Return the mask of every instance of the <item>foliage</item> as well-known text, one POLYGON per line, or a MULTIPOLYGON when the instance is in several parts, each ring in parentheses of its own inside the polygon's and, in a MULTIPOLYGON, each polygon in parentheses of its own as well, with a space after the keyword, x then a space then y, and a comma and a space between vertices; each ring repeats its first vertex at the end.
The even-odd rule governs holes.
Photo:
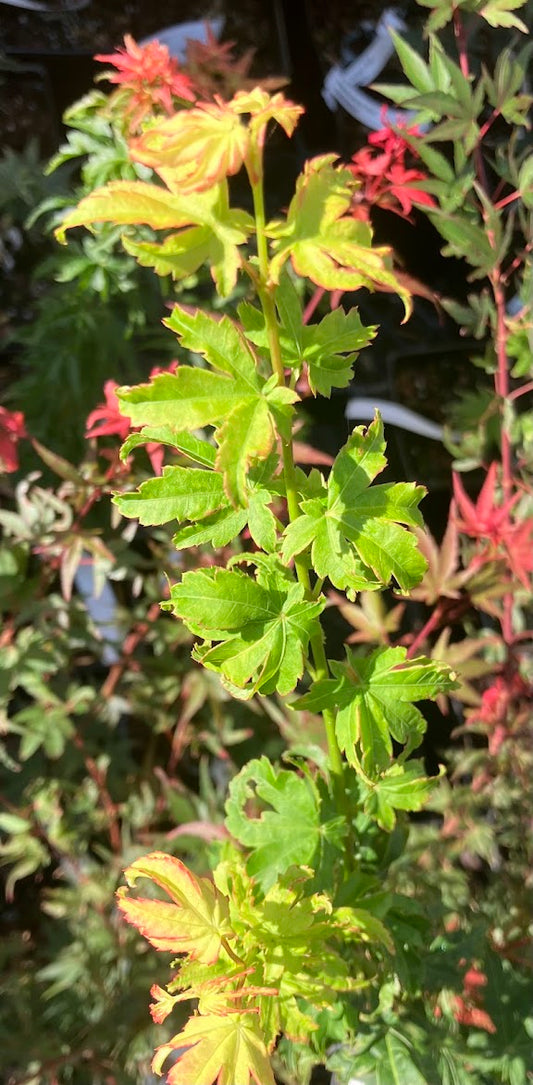
MULTIPOLYGON (((28 917, 29 947, 36 950, 16 1007, 22 1025, 31 1019, 40 984, 49 985, 45 1029, 34 1028, 23 1074, 13 1045, 6 1050, 12 1080, 133 1082, 148 1074, 147 1046, 157 1037, 152 1069, 173 1084, 308 1085, 314 1066, 325 1065, 341 1081, 369 1076, 385 1082, 525 1085, 531 1078, 527 907, 531 676, 526 649, 531 594, 531 495, 527 416, 515 409, 529 385, 528 150, 506 135, 487 164, 485 140, 500 120, 523 127, 531 100, 521 89, 528 52, 508 53, 496 71, 471 78, 464 19, 523 30, 514 3, 431 3, 429 62, 399 37, 395 43, 409 85, 386 89, 424 124, 373 139, 385 162, 368 149, 344 168, 329 154, 306 163, 284 216, 266 221, 263 154, 273 124, 291 136, 302 110, 283 96, 258 87, 169 109, 176 67, 159 47, 144 55, 131 41, 112 62, 121 74, 107 106, 121 137, 121 176, 105 155, 75 210, 67 209, 56 236, 83 225, 142 264, 186 289, 193 276, 211 275, 217 296, 213 312, 182 297, 163 322, 175 337, 172 363, 132 388, 105 381, 105 400, 87 418, 88 452, 77 467, 35 440, 34 450, 61 481, 54 493, 31 476, 7 491, 11 506, 2 512, 4 761, 10 773, 1 822, 8 897, 25 908, 24 878, 43 877, 42 918, 28 917), (394 290, 409 315, 411 298, 387 248, 373 246, 368 201, 429 213, 451 253, 463 256, 484 284, 470 307, 444 302, 466 328, 487 339, 483 367, 494 384, 491 435, 453 434, 457 472, 481 465, 484 481, 475 499, 456 474, 449 522, 440 547, 425 528, 418 507, 425 490, 412 482, 374 482, 387 465, 382 419, 353 431, 327 472, 297 467, 294 435, 301 394, 329 396, 351 380, 358 355, 377 335, 354 310, 332 312, 311 324, 301 299, 305 291, 394 290), (427 722, 417 703, 430 701, 463 716, 447 779, 429 773, 421 755, 427 722), (110 905, 123 864, 127 884, 117 888, 117 910, 156 950, 174 956, 170 982, 151 984, 153 1027, 143 1026, 142 991, 158 966, 110 905), (87 560, 95 578, 121 596, 107 638, 80 597, 87 560), (324 618, 334 605, 354 631, 344 660, 327 659, 324 618), (434 33, 453 21, 459 62, 452 61, 434 33), (227 178, 246 176, 253 212, 234 205, 242 190, 227 178), (138 93, 145 62, 154 77, 149 103, 138 93), (361 186, 361 170, 375 163, 379 184, 361 186), (505 309, 512 290, 526 303, 516 316, 505 309), (408 143, 428 172, 405 166, 408 143), (44 964, 39 922, 54 951, 44 964), (432 144, 453 142, 453 162, 432 144), (120 457, 108 440, 126 437, 120 457)), ((16 468, 16 441, 26 438, 22 416, 4 412, 6 467, 16 468)))

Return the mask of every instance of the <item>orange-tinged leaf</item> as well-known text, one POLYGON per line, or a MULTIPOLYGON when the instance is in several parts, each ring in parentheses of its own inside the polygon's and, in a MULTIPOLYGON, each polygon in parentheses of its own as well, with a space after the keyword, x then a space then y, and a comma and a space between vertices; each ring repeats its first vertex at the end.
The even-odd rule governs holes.
POLYGON ((224 1015, 198 1015, 190 1018, 183 1030, 170 1041, 157 1049, 152 1065, 154 1072, 160 1075, 166 1058, 178 1049, 187 1048, 170 1070, 167 1077, 168 1085, 246 1085, 276 1085, 264 1042, 255 1013, 230 1012, 224 1015))
POLYGON ((77 207, 65 217, 61 225, 55 232, 55 236, 61 243, 65 243, 65 233, 67 229, 82 225, 88 226, 96 222, 112 222, 118 225, 144 224, 156 229, 161 229, 184 226, 196 221, 187 202, 176 195, 154 184, 140 181, 119 181, 110 181, 106 186, 98 188, 82 199, 77 207))
POLYGON ((354 187, 353 179, 347 169, 335 167, 335 155, 323 155, 308 161, 297 182, 295 195, 290 205, 286 221, 268 223, 267 234, 274 239, 275 254, 270 263, 270 275, 273 283, 278 283, 283 265, 289 257, 299 275, 328 290, 356 290, 363 286, 372 289, 392 290, 401 297, 408 317, 411 309, 409 293, 392 271, 391 251, 384 247, 372 247, 372 234, 369 224, 353 217, 350 212, 354 187))
POLYGON ((287 99, 280 92, 271 96, 263 88, 257 87, 250 91, 238 91, 228 106, 238 114, 249 113, 252 118, 250 125, 251 131, 259 138, 259 142, 263 144, 266 128, 269 120, 275 120, 284 130, 289 138, 292 134, 300 117, 304 112, 303 107, 287 99))
POLYGON ((227 900, 208 879, 195 877, 179 859, 160 852, 154 852, 133 862, 124 873, 130 887, 140 878, 148 878, 168 894, 173 903, 151 899, 136 899, 128 896, 126 887, 121 887, 117 893, 118 906, 127 921, 136 927, 156 949, 177 953, 187 953, 192 958, 208 964, 217 961, 223 940, 233 935, 230 925, 227 900))
POLYGON ((172 178, 183 194, 204 191, 225 178, 238 172, 242 165, 249 146, 249 133, 237 114, 225 103, 218 101, 214 103, 205 103, 193 109, 181 111, 148 129, 137 139, 131 141, 130 150, 134 159, 159 171, 163 167, 166 183, 172 178))

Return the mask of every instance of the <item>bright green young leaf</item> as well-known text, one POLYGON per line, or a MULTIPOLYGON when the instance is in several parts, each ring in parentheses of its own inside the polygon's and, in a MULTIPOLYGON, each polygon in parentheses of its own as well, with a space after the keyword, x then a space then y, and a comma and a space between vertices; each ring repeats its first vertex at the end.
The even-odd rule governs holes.
POLYGON ((191 632, 203 637, 208 642, 219 641, 213 648, 209 642, 195 650, 196 657, 208 668, 218 671, 237 695, 248 697, 259 691, 266 693, 277 691, 284 695, 294 689, 302 673, 310 637, 318 630, 317 619, 324 606, 324 600, 312 603, 305 601, 302 586, 287 582, 268 588, 241 571, 213 568, 184 574, 182 581, 171 589, 171 601, 164 606, 183 620, 191 632))
POLYGON ((493 27, 513 27, 527 34, 529 30, 525 22, 517 16, 511 13, 517 9, 524 7, 524 0, 481 0, 479 14, 493 27))
POLYGON ((425 776, 423 763, 419 761, 408 761, 405 765, 395 762, 369 789, 365 783, 362 784, 363 792, 364 810, 385 830, 390 832, 394 829, 396 821, 396 810, 419 811, 426 803, 439 777, 429 778, 425 776))
POLYGON ((195 354, 200 354, 215 368, 227 375, 238 379, 242 386, 241 391, 256 395, 261 389, 263 383, 257 371, 257 361, 249 344, 236 324, 225 315, 218 319, 200 309, 191 310, 175 305, 170 316, 162 322, 178 335, 181 346, 195 354))
POLYGON ((185 455, 188 459, 204 467, 213 469, 215 465, 216 451, 215 447, 207 441, 185 431, 177 431, 170 426, 162 425, 160 426, 145 427, 139 432, 133 432, 127 437, 120 450, 121 459, 125 460, 131 451, 140 446, 153 442, 166 445, 185 455))
POLYGON ((181 1032, 156 1050, 152 1066, 155 1073, 162 1074, 164 1061, 177 1051, 178 1057, 169 1070, 166 1079, 169 1085, 230 1085, 275 1085, 273 1073, 256 1014, 248 1012, 230 1012, 225 1014, 202 1014, 191 1017, 181 1032))
POLYGON ((173 521, 198 520, 228 505, 224 491, 222 475, 217 472, 193 468, 184 468, 177 466, 165 466, 161 476, 142 483, 137 491, 117 495, 114 500, 122 515, 137 520, 144 525, 156 525, 163 524, 173 521))
POLYGON ((320 825, 318 799, 308 779, 285 769, 276 769, 265 756, 249 762, 231 782, 226 807, 226 828, 237 840, 252 852, 246 865, 249 875, 256 879, 264 894, 274 885, 279 874, 284 873, 290 866, 311 864, 319 839, 320 825), (245 812, 249 802, 254 799, 267 806, 259 816, 251 817, 245 812))
POLYGON ((226 546, 235 539, 246 526, 250 505, 247 509, 228 506, 219 511, 207 516, 198 522, 190 523, 181 527, 173 538, 173 543, 178 550, 209 544, 216 549, 226 546))
POLYGON ((347 664, 332 662, 331 669, 336 678, 316 682, 307 694, 296 703, 296 707, 317 711, 336 705, 338 709, 336 722, 337 738, 349 761, 357 769, 361 764, 365 773, 376 781, 389 767, 393 749, 393 739, 405 746, 406 752, 419 746, 427 724, 413 702, 434 697, 455 687, 454 675, 446 666, 425 658, 407 659, 407 650, 402 647, 391 648, 379 648, 367 657, 359 657, 349 650, 347 664))
POLYGON ((384 287, 395 291, 402 299, 408 317, 409 313, 409 296, 391 270, 390 249, 371 247, 372 236, 369 225, 352 217, 350 211, 354 182, 349 170, 334 167, 335 156, 324 155, 307 162, 297 182, 296 193, 290 205, 286 221, 269 223, 267 233, 274 239, 276 252, 270 263, 271 280, 275 283, 279 282, 282 268, 289 256, 297 273, 328 290, 384 287))
POLYGON ((117 891, 117 903, 126 920, 138 929, 156 949, 173 953, 188 953, 192 959, 209 964, 217 960, 224 940, 233 933, 230 925, 227 900, 207 878, 197 878, 179 859, 161 852, 154 852, 134 861, 124 872, 129 886, 133 887, 139 878, 146 878, 165 891, 172 902, 128 897, 128 889, 123 886, 117 891))
POLYGON ((231 411, 243 402, 243 393, 234 379, 208 370, 181 365, 174 374, 164 373, 158 375, 148 384, 142 384, 131 388, 125 387, 118 389, 117 396, 125 414, 130 418, 133 425, 152 426, 168 425, 177 429, 196 429, 205 425, 214 424, 227 417, 231 411))
POLYGON ((417 548, 416 537, 400 525, 421 526, 422 520, 417 506, 424 493, 423 488, 410 483, 369 485, 386 464, 382 421, 378 417, 366 430, 362 427, 356 428, 336 458, 329 478, 326 497, 302 502, 303 516, 289 525, 286 530, 282 553, 286 561, 311 545, 311 558, 314 569, 320 577, 328 577, 336 587, 352 591, 369 590, 394 578, 402 590, 408 590, 421 580, 427 564, 417 548))
POLYGON ((249 498, 247 475, 250 464, 265 460, 273 447, 276 431, 290 430, 292 405, 299 397, 291 389, 278 387, 275 379, 267 382, 260 376, 256 357, 240 329, 227 316, 217 319, 201 311, 190 312, 177 305, 166 324, 179 335, 182 346, 196 354, 202 354, 218 372, 190 366, 179 366, 176 372, 159 374, 149 384, 119 389, 117 394, 124 411, 135 425, 162 426, 193 429, 210 424, 218 426, 214 436, 219 448, 215 463, 224 476, 224 488, 232 504, 245 506, 249 498))

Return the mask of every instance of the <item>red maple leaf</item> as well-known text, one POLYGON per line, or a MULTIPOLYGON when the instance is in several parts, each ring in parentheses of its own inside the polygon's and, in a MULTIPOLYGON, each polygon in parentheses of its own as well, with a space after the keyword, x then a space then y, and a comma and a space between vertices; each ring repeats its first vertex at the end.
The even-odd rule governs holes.
MULTIPOLYGON (((87 416, 85 438, 91 439, 103 436, 118 436, 122 442, 137 427, 132 427, 130 419, 121 413, 116 393, 119 386, 115 380, 107 380, 104 385, 105 403, 99 405, 87 416)), ((161 444, 154 442, 148 442, 145 447, 153 469, 157 476, 161 474, 164 456, 164 449, 161 444)), ((163 372, 174 372, 177 366, 177 361, 172 361, 168 367, 153 367, 150 373, 150 379, 163 372)))
POLYGON ((126 439, 131 427, 129 418, 120 413, 116 390, 119 386, 115 380, 107 380, 104 385, 105 403, 97 406, 87 417, 85 438, 89 439, 102 436, 113 435, 119 436, 122 442, 126 439))
POLYGON ((19 465, 17 446, 19 440, 27 437, 23 413, 19 411, 10 411, 4 407, 0 406, 0 470, 8 473, 16 471, 19 465))
MULTIPOLYGON (((361 190, 356 194, 353 212, 356 217, 368 217, 368 208, 373 205, 379 205, 403 217, 409 217, 414 201, 427 206, 435 206, 435 202, 430 194, 418 187, 417 182, 427 181, 427 175, 417 169, 407 167, 405 159, 408 152, 412 155, 416 154, 400 133, 389 128, 385 128, 371 134, 368 139, 368 145, 354 154, 348 168, 361 183, 361 190)), ((418 128, 405 129, 409 135, 420 135, 418 128)))
POLYGON ((111 83, 119 85, 122 107, 132 129, 136 128, 144 118, 156 109, 161 108, 169 115, 175 110, 175 98, 194 102, 196 98, 192 81, 179 67, 177 60, 170 56, 168 47, 156 41, 151 41, 141 47, 130 34, 124 36, 124 48, 120 47, 112 54, 96 54, 95 60, 111 64, 117 71, 107 71, 103 76, 111 83))
POLYGON ((521 496, 517 493, 498 504, 496 500, 496 485, 499 465, 494 461, 489 467, 485 481, 475 503, 468 497, 457 474, 453 475, 454 500, 459 514, 457 521, 458 530, 481 543, 474 563, 480 565, 504 557, 512 574, 529 590, 530 586, 530 575, 533 571, 533 518, 512 520, 511 511, 521 496))

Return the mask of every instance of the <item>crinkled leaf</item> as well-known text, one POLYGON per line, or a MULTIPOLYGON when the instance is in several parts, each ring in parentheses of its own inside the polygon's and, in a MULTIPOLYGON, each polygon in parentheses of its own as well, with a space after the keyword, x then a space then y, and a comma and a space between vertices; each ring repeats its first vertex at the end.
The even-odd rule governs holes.
POLYGON ((181 861, 174 857, 160 852, 154 852, 134 861, 124 872, 130 888, 140 878, 147 878, 169 895, 171 902, 130 897, 126 887, 121 887, 117 894, 118 907, 128 922, 135 926, 156 949, 177 953, 187 953, 192 958, 208 964, 217 961, 223 940, 232 935, 226 898, 206 878, 196 878, 181 861))
POLYGON ((189 225, 195 221, 187 200, 159 186, 141 181, 123 181, 117 180, 95 190, 81 200, 77 207, 65 217, 61 225, 55 232, 57 239, 64 244, 66 230, 82 225, 89 226, 97 222, 110 222, 120 225, 145 224, 154 229, 166 229, 189 225))
POLYGON ((236 112, 231 109, 231 103, 217 102, 203 103, 192 109, 177 111, 171 116, 146 129, 139 138, 129 141, 132 158, 156 170, 168 186, 188 196, 192 193, 202 192, 239 171, 249 146, 249 134, 236 112))
POLYGON ((210 1014, 191 1017, 181 1032, 170 1041, 157 1049, 152 1065, 154 1072, 161 1075, 163 1065, 167 1057, 177 1052, 178 1056, 167 1076, 168 1085, 215 1085, 275 1085, 272 1069, 256 1014, 232 1012, 224 1015, 210 1014))
POLYGON ((297 293, 288 275, 282 275, 276 301, 281 320, 280 339, 284 365, 299 369, 305 361, 308 366, 309 383, 312 391, 329 397, 333 387, 346 387, 353 375, 352 367, 358 352, 370 343, 375 334, 376 328, 362 325, 357 309, 352 309, 347 313, 340 307, 330 312, 317 324, 307 325, 302 322, 301 307, 297 293))
POLYGON ((149 384, 117 390, 118 400, 134 425, 161 425, 169 427, 194 429, 209 424, 218 425, 215 436, 219 449, 215 464, 223 474, 225 491, 233 505, 247 505, 249 497, 247 474, 250 466, 267 457, 273 446, 277 429, 283 433, 291 427, 292 403, 299 398, 291 389, 277 386, 275 379, 265 382, 258 372, 256 359, 251 347, 237 326, 227 316, 219 320, 200 311, 190 312, 177 306, 166 323, 179 335, 182 345, 194 353, 201 353, 218 372, 190 366, 180 366, 175 373, 158 374, 149 384))
POLYGON ((370 655, 362 658, 348 650, 346 664, 331 662, 331 669, 336 678, 323 680, 314 684, 309 692, 297 702, 296 707, 317 711, 337 705, 336 731, 340 747, 345 751, 349 763, 357 767, 361 764, 366 774, 375 780, 388 769, 393 751, 392 739, 405 746, 407 752, 419 745, 426 728, 426 723, 420 711, 413 702, 434 697, 455 687, 454 674, 446 666, 425 658, 407 659, 407 650, 402 647, 391 648, 379 648, 370 655))
POLYGON ((171 600, 166 606, 185 622, 190 631, 205 638, 207 642, 219 641, 213 648, 209 643, 196 649, 195 655, 206 666, 221 673, 225 681, 242 696, 252 696, 256 691, 288 693, 294 688, 302 674, 309 640, 317 628, 317 620, 325 601, 311 603, 304 600, 304 592, 300 585, 287 583, 268 588, 241 571, 213 568, 184 574, 181 582, 171 588, 171 600))
POLYGON ((176 304, 169 318, 162 322, 178 335, 181 346, 196 354, 202 355, 212 366, 228 376, 238 378, 242 385, 241 391, 256 395, 261 389, 263 383, 257 371, 257 361, 249 344, 236 324, 226 315, 218 319, 200 309, 190 311, 176 304))
POLYGON ((123 237, 124 247, 141 265, 154 267, 158 274, 182 278, 194 272, 205 262, 209 262, 214 280, 221 294, 226 295, 233 289, 242 260, 238 247, 245 243, 253 228, 253 219, 241 209, 229 209, 227 185, 225 181, 204 192, 184 195, 150 183, 139 181, 112 181, 83 198, 76 209, 68 214, 56 232, 57 239, 64 242, 66 230, 79 225, 90 226, 97 222, 110 222, 120 225, 146 225, 156 230, 180 228, 180 232, 170 235, 161 243, 123 237))
POLYGON ((245 211, 229 208, 227 183, 223 182, 203 193, 190 194, 186 199, 191 225, 161 242, 138 241, 124 236, 123 243, 126 251, 135 257, 141 265, 153 267, 159 275, 170 275, 177 280, 193 273, 206 262, 221 296, 227 296, 235 285, 242 258, 238 247, 245 243, 253 228, 253 220, 245 211))
POLYGON ((395 292, 401 297, 408 315, 410 297, 400 283, 392 270, 389 248, 372 248, 371 228, 368 224, 351 216, 350 212, 354 183, 349 170, 334 167, 335 156, 324 155, 307 162, 303 173, 298 178, 295 195, 290 205, 286 221, 270 223, 266 231, 275 241, 275 254, 271 261, 270 272, 273 283, 279 282, 282 268, 289 256, 298 274, 329 290, 339 289, 352 290, 365 286, 370 289, 381 287, 395 292))
POLYGON ((336 587, 353 591, 364 589, 369 590, 394 578, 402 590, 408 590, 420 580, 426 568, 426 561, 417 549, 416 538, 401 525, 421 525, 422 519, 417 506, 425 490, 412 483, 369 485, 386 464, 382 421, 378 416, 366 430, 362 427, 356 428, 336 458, 328 481, 327 496, 302 502, 303 516, 289 525, 286 530, 282 554, 285 561, 304 550, 312 542, 311 557, 313 566, 320 577, 327 576, 336 587))
POLYGON ((285 769, 276 769, 265 756, 249 762, 231 782, 226 807, 226 826, 231 834, 252 853, 246 864, 249 874, 256 879, 265 893, 275 884, 278 874, 285 872, 290 866, 311 864, 319 839, 320 826, 318 800, 309 780, 285 769), (248 816, 245 809, 253 798, 269 806, 257 817, 248 816))
POLYGON ((248 504, 248 495, 246 481, 248 468, 251 462, 266 458, 273 445, 274 433, 271 414, 266 399, 259 397, 241 404, 232 411, 225 424, 218 429, 216 436, 220 446, 216 463, 218 470, 223 473, 228 496, 237 504, 248 504))

